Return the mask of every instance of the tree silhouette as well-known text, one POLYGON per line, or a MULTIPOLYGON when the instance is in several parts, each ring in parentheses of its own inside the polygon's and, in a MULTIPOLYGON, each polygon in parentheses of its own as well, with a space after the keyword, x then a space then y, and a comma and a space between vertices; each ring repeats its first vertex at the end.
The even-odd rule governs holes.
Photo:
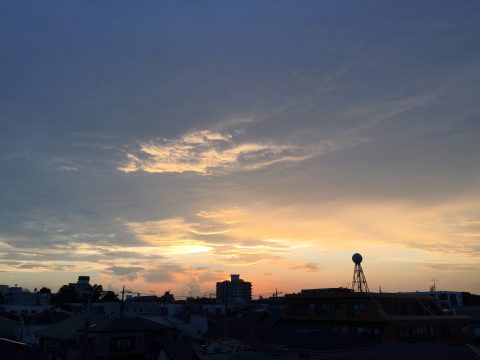
POLYGON ((100 302, 116 302, 120 301, 117 294, 112 291, 106 291, 100 300, 100 302))
POLYGON ((98 285, 96 284, 92 286, 90 284, 89 289, 89 294, 85 294, 83 298, 86 298, 87 302, 89 295, 91 298, 91 302, 99 302, 102 297, 104 293, 102 285, 98 285))
MULTIPOLYGON (((78 291, 76 284, 68 284, 62 286, 55 295, 54 300, 55 305, 59 306, 63 304, 70 303, 76 303, 81 302, 87 304, 89 300, 93 303, 97 302, 118 301, 118 295, 111 291, 104 291, 102 285, 89 285, 88 289, 85 293, 81 294, 78 291)), ((48 293, 51 290, 47 288, 43 288, 39 291, 48 293)))
POLYGON ((58 306, 66 303, 70 303, 79 302, 79 297, 77 293, 75 284, 69 284, 67 285, 63 285, 58 291, 55 295, 54 299, 54 303, 58 306))
POLYGON ((465 306, 480 306, 480 295, 473 294, 469 292, 462 292, 462 296, 463 302, 465 306))

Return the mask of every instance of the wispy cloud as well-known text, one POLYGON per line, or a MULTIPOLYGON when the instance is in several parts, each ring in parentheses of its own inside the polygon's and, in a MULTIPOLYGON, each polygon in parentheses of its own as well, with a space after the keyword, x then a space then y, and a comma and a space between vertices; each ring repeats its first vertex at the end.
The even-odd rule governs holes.
POLYGON ((212 211, 199 211, 191 221, 181 218, 175 218, 156 221, 138 222, 129 222, 125 224, 136 237, 151 246, 161 246, 163 253, 169 255, 204 253, 212 254, 218 262, 234 265, 245 266, 267 261, 273 261, 280 260, 296 247, 302 244, 294 244, 288 241, 262 238, 262 236, 246 238, 242 236, 245 226, 244 221, 251 217, 244 209, 234 207, 212 211))
POLYGON ((476 271, 480 270, 480 266, 476 263, 459 263, 461 264, 455 263, 418 263, 417 266, 424 269, 436 271, 445 271, 449 272, 453 271, 466 272, 476 271))
POLYGON ((171 282, 175 280, 175 274, 186 272, 183 266, 176 264, 163 264, 155 268, 151 269, 144 274, 143 273, 143 277, 147 282, 158 283, 166 283, 171 282))
POLYGON ((319 269, 317 265, 313 263, 309 262, 301 265, 293 266, 290 268, 293 270, 302 270, 310 272, 315 272, 319 271, 319 269))
POLYGON ((111 266, 107 268, 104 271, 110 274, 118 277, 122 280, 133 280, 137 278, 139 273, 145 269, 143 267, 131 266, 111 266))
POLYGON ((164 139, 160 141, 140 142, 138 151, 127 153, 128 160, 126 164, 117 169, 126 173, 140 171, 151 173, 181 173, 190 172, 202 174, 211 174, 216 171, 228 169, 233 170, 254 170, 266 167, 276 163, 283 162, 302 161, 318 154, 320 150, 290 145, 280 145, 270 142, 237 142, 232 134, 215 132, 207 130, 189 132, 178 139, 164 139))
POLYGON ((226 274, 222 271, 217 271, 213 272, 205 271, 207 272, 203 272, 198 278, 199 283, 210 283, 220 281, 226 278, 226 274))

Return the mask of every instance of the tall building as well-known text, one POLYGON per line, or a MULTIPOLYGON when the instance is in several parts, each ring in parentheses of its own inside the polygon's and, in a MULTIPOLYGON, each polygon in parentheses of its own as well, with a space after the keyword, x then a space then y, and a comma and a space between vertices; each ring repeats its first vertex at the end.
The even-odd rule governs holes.
POLYGON ((216 296, 217 302, 225 303, 225 302, 229 303, 248 302, 252 300, 252 286, 251 282, 247 282, 242 279, 240 279, 240 275, 236 274, 232 274, 230 281, 226 280, 222 282, 217 282, 216 287, 216 296))
POLYGON ((77 293, 81 296, 85 294, 88 294, 90 290, 90 285, 89 280, 90 282, 90 277, 88 276, 79 276, 77 281, 76 286, 77 293))

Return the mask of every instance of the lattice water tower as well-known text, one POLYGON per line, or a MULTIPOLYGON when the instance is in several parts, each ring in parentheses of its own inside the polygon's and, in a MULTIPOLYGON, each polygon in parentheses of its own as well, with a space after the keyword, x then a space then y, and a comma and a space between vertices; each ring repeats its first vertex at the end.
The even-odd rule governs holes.
POLYGON ((367 283, 363 270, 361 266, 361 263, 363 259, 361 255, 359 253, 355 253, 352 257, 352 260, 355 264, 352 283, 352 290, 356 292, 369 292, 368 284, 367 283))

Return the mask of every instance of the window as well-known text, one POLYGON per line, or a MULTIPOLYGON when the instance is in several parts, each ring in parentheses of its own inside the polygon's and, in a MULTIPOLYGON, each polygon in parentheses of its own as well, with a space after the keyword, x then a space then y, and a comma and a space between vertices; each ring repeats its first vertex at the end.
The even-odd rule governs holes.
POLYGON ((316 304, 315 313, 318 316, 334 316, 336 312, 337 307, 336 305, 338 304, 330 303, 318 303, 320 304, 316 304))
POLYGON ((310 305, 307 303, 300 302, 298 303, 293 303, 288 306, 287 311, 288 315, 291 316, 298 316, 302 317, 307 316, 310 308, 310 305))
POLYGON ((411 328, 407 326, 405 326, 400 328, 400 338, 403 339, 407 339, 411 337, 411 328))
POLYGON ((363 312, 366 307, 367 307, 365 303, 361 302, 354 302, 352 303, 351 303, 348 311, 348 315, 353 317, 358 316, 363 312))
POLYGON ((427 330, 426 326, 417 326, 412 330, 414 330, 414 334, 418 336, 426 336, 427 332, 427 330))
POLYGON ((111 351, 128 351, 134 349, 135 345, 135 340, 137 340, 133 337, 124 337, 122 338, 112 338, 110 343, 110 347, 111 351))
POLYGON ((457 305, 457 298, 456 294, 449 294, 450 302, 451 306, 456 307, 457 307, 458 303, 457 305))

